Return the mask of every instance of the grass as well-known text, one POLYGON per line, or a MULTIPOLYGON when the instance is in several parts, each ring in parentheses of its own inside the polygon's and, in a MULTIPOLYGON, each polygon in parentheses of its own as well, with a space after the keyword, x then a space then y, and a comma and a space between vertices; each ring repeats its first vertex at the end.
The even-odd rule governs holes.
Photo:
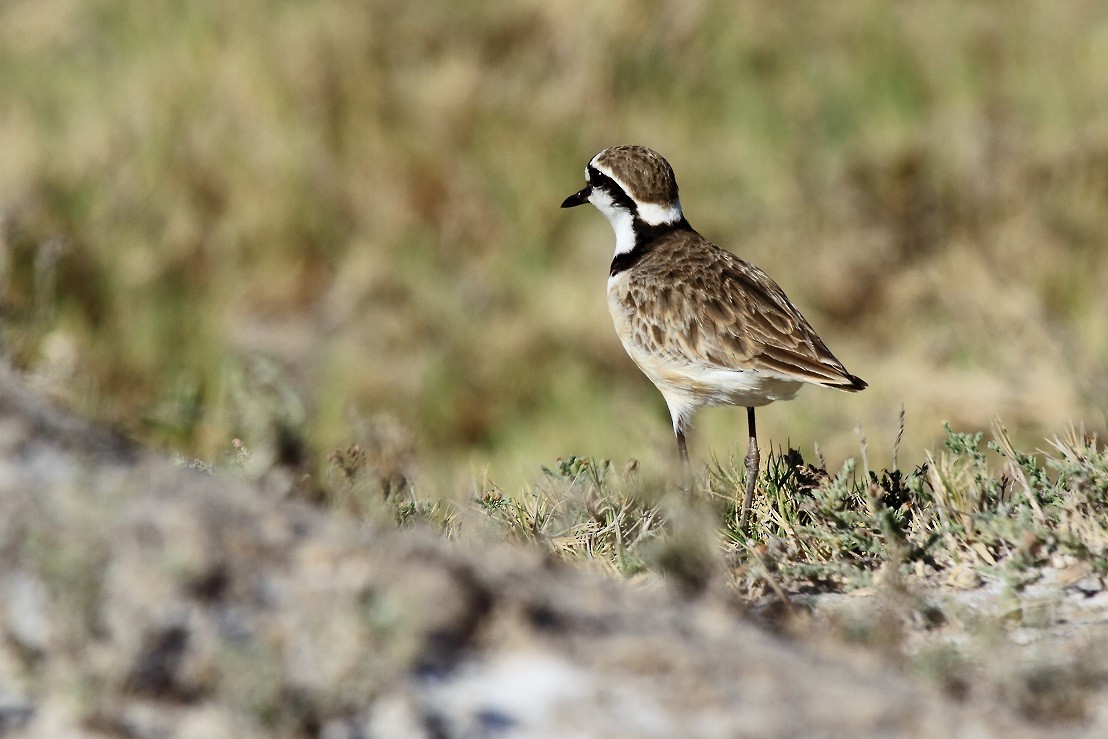
POLYGON ((797 449, 775 450, 767 457, 748 531, 738 529, 739 513, 745 483, 741 455, 711 463, 690 495, 662 478, 651 477, 632 464, 617 470, 608 460, 568 457, 543 470, 540 480, 510 493, 488 482, 461 501, 437 495, 392 471, 387 462, 370 463, 365 452, 355 446, 331 455, 330 497, 357 516, 407 525, 422 521, 451 537, 465 537, 470 530, 495 531, 499 537, 547 549, 552 555, 628 577, 646 572, 668 576, 683 586, 723 581, 749 599, 775 593, 842 592, 873 586, 879 573, 915 579, 918 583, 976 585, 984 579, 1001 580, 1019 589, 1035 579, 1039 568, 1059 553, 1088 564, 1095 572, 1108 572, 1108 450, 1096 436, 1074 429, 1050 440, 1049 449, 1030 454, 1016 449, 1001 423, 995 421, 987 444, 982 433, 958 433, 946 424, 943 448, 913 470, 870 470, 850 459, 836 472, 805 460, 797 449))
MULTIPOLYGON (((977 428, 999 413, 1024 446, 1073 420, 1103 431, 1108 345, 1104 296, 1108 193, 1108 15, 1096 3, 907 4, 884 0, 814 7, 767 2, 745 5, 660 3, 647 15, 625 3, 559 5, 531 0, 471 11, 440 1, 419 4, 158 2, 133 8, 83 0, 8 3, 0 11, 0 327, 5 355, 75 407, 191 457, 212 458, 238 437, 257 453, 256 465, 291 455, 313 474, 326 451, 358 439, 363 419, 388 415, 455 482, 477 464, 511 487, 526 481, 535 461, 583 449, 602 458, 655 457, 671 442, 660 400, 618 347, 606 318, 602 286, 612 235, 596 213, 557 211, 591 154, 617 141, 658 147, 676 165, 689 218, 706 234, 769 270, 853 371, 872 383, 858 398, 814 391, 759 418, 767 438, 818 439, 832 460, 854 453, 850 430, 859 422, 876 435, 893 434, 901 400, 915 420, 904 447, 919 450, 936 442, 939 419, 977 428)), ((704 415, 693 455, 731 447, 735 420, 721 413, 704 415)))

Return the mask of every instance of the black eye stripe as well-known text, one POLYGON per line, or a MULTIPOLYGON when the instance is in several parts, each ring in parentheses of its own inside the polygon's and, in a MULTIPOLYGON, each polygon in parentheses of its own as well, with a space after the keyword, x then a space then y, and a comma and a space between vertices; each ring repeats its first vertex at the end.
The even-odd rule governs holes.
POLYGON ((601 172, 595 166, 589 165, 587 169, 589 175, 588 179, 590 186, 602 189, 610 195, 614 203, 637 216, 638 210, 636 203, 615 180, 601 172))

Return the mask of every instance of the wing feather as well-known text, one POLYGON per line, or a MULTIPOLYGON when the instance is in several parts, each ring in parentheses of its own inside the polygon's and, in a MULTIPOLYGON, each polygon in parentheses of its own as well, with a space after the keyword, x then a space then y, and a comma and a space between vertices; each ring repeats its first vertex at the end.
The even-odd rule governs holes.
POLYGON ((633 339, 645 351, 678 362, 686 362, 714 369, 755 370, 777 374, 783 378, 851 390, 862 390, 867 384, 849 373, 773 280, 758 268, 709 242, 692 230, 657 245, 630 272, 625 300, 633 339))

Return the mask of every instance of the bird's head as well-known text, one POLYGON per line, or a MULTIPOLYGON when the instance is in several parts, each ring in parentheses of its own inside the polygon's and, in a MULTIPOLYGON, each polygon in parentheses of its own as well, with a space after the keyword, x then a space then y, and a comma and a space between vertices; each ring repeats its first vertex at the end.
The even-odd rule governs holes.
POLYGON ((568 208, 590 202, 606 216, 615 230, 617 238, 617 253, 633 248, 636 225, 659 226, 681 223, 683 217, 675 175, 669 163, 660 155, 647 147, 626 145, 606 148, 591 159, 585 170, 586 186, 563 201, 561 207, 568 208))

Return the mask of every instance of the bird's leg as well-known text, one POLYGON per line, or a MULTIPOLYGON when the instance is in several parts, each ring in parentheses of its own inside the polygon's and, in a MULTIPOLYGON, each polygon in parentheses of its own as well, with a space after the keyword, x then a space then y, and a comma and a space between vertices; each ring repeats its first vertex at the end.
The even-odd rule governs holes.
POLYGON ((757 481, 760 459, 756 436, 755 411, 753 407, 747 408, 748 416, 749 444, 748 452, 745 458, 746 487, 740 522, 740 530, 745 532, 752 503, 753 496, 757 481))
POLYGON ((687 492, 691 492, 692 488, 692 473, 689 461, 685 436, 683 430, 675 430, 679 454, 682 462, 683 470, 683 486, 687 492))

